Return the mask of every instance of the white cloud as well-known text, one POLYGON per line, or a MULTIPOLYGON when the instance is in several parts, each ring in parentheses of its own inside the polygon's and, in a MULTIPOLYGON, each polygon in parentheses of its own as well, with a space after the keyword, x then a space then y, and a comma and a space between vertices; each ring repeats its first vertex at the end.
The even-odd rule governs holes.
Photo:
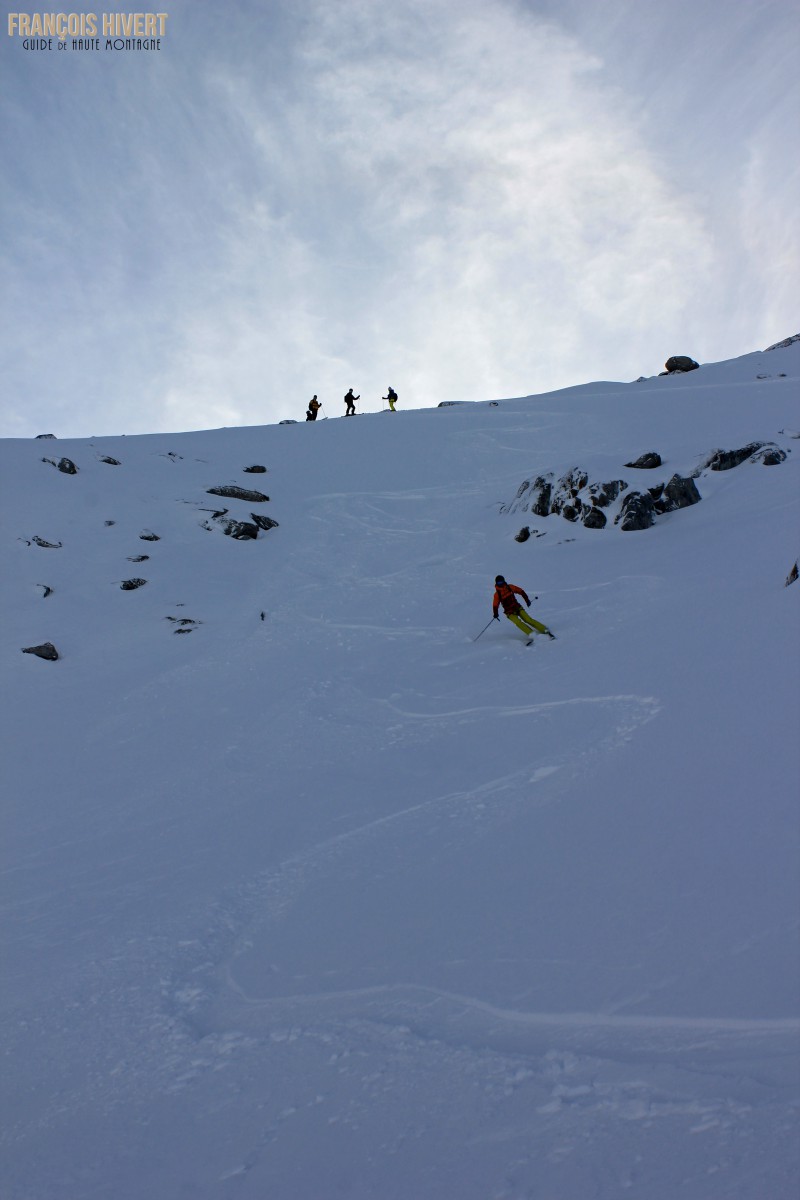
MULTIPOLYGON (((12 166, 18 193, 7 265, 15 296, 3 320, 11 350, 3 367, 12 391, 8 432, 130 432, 300 418, 312 392, 337 416, 349 385, 374 409, 391 383, 405 405, 523 393, 601 376, 623 378, 657 371, 668 353, 715 354, 721 335, 746 339, 757 318, 735 285, 745 259, 748 294, 781 288, 778 268, 759 269, 763 240, 758 210, 781 222, 787 199, 758 164, 733 203, 696 186, 703 167, 695 145, 691 172, 682 178, 674 156, 656 152, 652 122, 641 119, 643 80, 618 82, 603 50, 507 0, 400 0, 390 5, 373 0, 307 1, 284 11, 275 27, 250 26, 248 5, 229 11, 229 34, 197 5, 181 10, 194 37, 171 42, 168 56, 143 70, 133 62, 81 78, 58 77, 70 114, 68 145, 59 145, 47 112, 30 110, 12 166), (29 181, 35 161, 38 176, 33 209, 29 181)), ((768 312, 780 324, 784 293, 768 312)), ((668 64, 658 80, 663 93, 673 73, 668 64)), ((754 348, 740 340, 724 353, 754 348)))
POLYGON ((408 0, 392 7, 377 3, 318 6, 304 42, 295 48, 296 83, 279 115, 262 102, 252 77, 224 80, 223 100, 247 134, 276 219, 266 217, 262 199, 240 212, 231 228, 229 288, 220 298, 222 320, 237 329, 238 387, 224 356, 206 364, 217 391, 233 385, 243 421, 263 419, 263 401, 247 399, 247 380, 257 371, 299 411, 307 390, 331 397, 338 413, 341 393, 352 383, 376 405, 389 380, 412 403, 530 390, 578 378, 600 337, 619 356, 656 324, 667 327, 686 302, 686 261, 707 270, 710 256, 701 218, 657 173, 637 134, 635 118, 618 90, 598 83, 596 60, 558 30, 501 4, 461 6, 408 0))

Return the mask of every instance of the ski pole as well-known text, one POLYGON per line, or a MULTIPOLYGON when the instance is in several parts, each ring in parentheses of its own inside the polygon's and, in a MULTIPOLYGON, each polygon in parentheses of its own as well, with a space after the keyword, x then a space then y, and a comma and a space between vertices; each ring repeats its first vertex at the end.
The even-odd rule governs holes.
POLYGON ((477 641, 484 632, 488 629, 494 619, 494 615, 487 624, 473 640, 473 642, 477 641))

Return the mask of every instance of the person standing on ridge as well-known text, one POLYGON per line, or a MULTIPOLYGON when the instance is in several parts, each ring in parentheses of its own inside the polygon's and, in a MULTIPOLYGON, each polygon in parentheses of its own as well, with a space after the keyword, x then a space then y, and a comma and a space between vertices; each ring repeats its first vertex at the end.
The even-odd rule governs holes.
POLYGON ((388 401, 390 410, 393 412, 395 411, 395 403, 398 398, 397 394, 392 387, 389 387, 387 396, 381 398, 388 401))
POLYGON ((345 416, 355 415, 355 401, 359 399, 361 396, 354 396, 352 386, 344 397, 346 408, 345 416))
POLYGON ((309 404, 306 416, 306 421, 316 421, 319 409, 321 408, 321 404, 318 400, 316 394, 315 394, 309 404))
POLYGON ((508 619, 528 636, 535 631, 547 635, 554 640, 555 636, 546 626, 539 622, 523 609, 515 597, 520 595, 526 604, 530 605, 530 599, 524 590, 514 585, 508 584, 502 575, 498 575, 495 580, 495 591, 493 599, 493 619, 499 620, 498 610, 501 604, 508 619))

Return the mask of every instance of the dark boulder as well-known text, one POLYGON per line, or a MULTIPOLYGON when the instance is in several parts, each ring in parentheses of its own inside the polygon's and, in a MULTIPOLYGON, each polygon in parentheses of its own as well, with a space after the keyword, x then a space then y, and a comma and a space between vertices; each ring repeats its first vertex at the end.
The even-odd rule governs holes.
POLYGON ((251 517, 260 530, 267 531, 278 526, 279 523, 275 520, 269 517, 254 513, 250 513, 251 517))
POLYGON ((583 524, 586 528, 599 529, 604 528, 607 523, 607 518, 600 508, 596 507, 592 507, 585 510, 582 519, 583 524))
POLYGON ((691 506, 702 500, 693 478, 685 478, 675 474, 661 490, 660 496, 654 498, 654 505, 657 512, 661 514, 691 506))
POLYGON ((220 523, 225 534, 237 540, 255 540, 258 535, 258 526, 253 522, 238 521, 231 519, 221 519, 220 523))
POLYGON ((637 469, 654 469, 660 467, 662 464, 661 456, 656 452, 646 452, 634 461, 625 464, 626 467, 637 469))
POLYGON ((520 543, 523 543, 530 538, 530 530, 528 526, 523 526, 515 536, 515 540, 520 543))
POLYGON ((22 648, 22 653, 31 654, 49 661, 56 661, 60 658, 54 644, 47 642, 40 645, 22 648))
POLYGON ((620 512, 615 520, 623 531, 631 531, 642 530, 652 527, 655 522, 655 506, 652 496, 646 492, 632 491, 624 498, 620 512))
POLYGON ((56 543, 51 543, 35 534, 32 539, 33 543, 42 548, 62 548, 63 544, 62 542, 56 543))
POLYGON ((262 503, 268 501, 269 497, 257 491, 243 488, 233 485, 222 485, 220 486, 207 489, 207 494, 217 495, 222 497, 243 500, 249 503, 262 503))
POLYGON ((112 457, 108 456, 101 456, 99 459, 100 462, 110 465, 121 465, 120 461, 112 457))
POLYGON ((57 463, 54 459, 43 457, 41 461, 54 466, 61 472, 65 474, 74 475, 78 474, 78 469, 73 461, 63 456, 57 463))
POLYGON ((764 447, 754 455, 751 461, 760 462, 764 465, 778 465, 785 461, 787 456, 785 451, 774 445, 769 445, 764 447))
POLYGON ((44 434, 36 435, 36 440, 56 440, 56 435, 50 433, 44 434))
POLYGON ((267 473, 267 468, 262 465, 256 464, 244 468, 244 473, 267 473))
POLYGON ((130 579, 122 581, 120 584, 121 590, 130 591, 135 590, 147 583, 145 579, 135 577, 130 579))
POLYGON ((699 364, 689 357, 680 356, 671 356, 665 363, 665 369, 668 374, 683 373, 691 371, 699 368, 699 364))
POLYGON ((159 535, 156 534, 149 530, 145 530, 140 533, 139 538, 146 541, 153 542, 161 540, 159 535))
POLYGON ((138 555, 136 556, 128 556, 128 561, 135 563, 143 562, 144 561, 148 561, 150 557, 149 555, 138 555))
POLYGON ((798 580, 798 562, 796 561, 793 565, 785 581, 785 587, 790 585, 798 580))

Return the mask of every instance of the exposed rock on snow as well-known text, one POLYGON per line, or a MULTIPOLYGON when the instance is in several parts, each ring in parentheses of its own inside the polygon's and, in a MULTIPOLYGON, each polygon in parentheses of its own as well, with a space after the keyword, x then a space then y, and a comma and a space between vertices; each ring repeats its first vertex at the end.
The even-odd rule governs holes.
POLYGON ((213 531, 215 525, 219 526, 227 536, 230 536, 237 540, 256 540, 260 529, 265 531, 278 526, 278 522, 271 518, 254 513, 250 514, 252 521, 239 520, 229 516, 229 509, 212 511, 210 518, 201 522, 201 527, 209 531, 213 531))
POLYGON ((63 544, 62 542, 55 543, 51 543, 35 534, 31 540, 33 543, 42 548, 62 548, 63 544))
MULTIPOLYGON (((523 481, 511 506, 501 508, 500 512, 529 511, 539 516, 560 515, 571 523, 582 519, 588 528, 601 528, 607 523, 598 510, 609 507, 629 485, 623 480, 588 483, 588 472, 580 468, 574 468, 555 481, 552 473, 537 477, 532 481, 523 481)), ((518 535, 517 540, 526 540, 518 535)))
POLYGON ((798 333, 789 337, 778 343, 772 345, 766 348, 765 352, 783 348, 787 348, 800 340, 800 333, 798 333))
POLYGON ((99 461, 106 464, 111 465, 121 465, 121 461, 109 456, 100 456, 99 461))
POLYGON ((188 618, 181 618, 167 615, 166 620, 173 623, 178 627, 173 630, 173 633, 178 634, 188 633, 192 632, 193 628, 200 624, 201 622, 188 618))
POLYGON ((655 503, 649 492, 633 491, 627 495, 623 501, 621 509, 615 520, 615 524, 619 524, 622 531, 635 531, 650 528, 655 522, 655 503))
MULTIPOLYGON (((616 480, 607 482, 590 484, 585 490, 585 494, 593 507, 605 508, 610 506, 628 486, 627 482, 622 480, 616 480)), ((586 504, 582 502, 585 509, 586 504)))
POLYGON ((798 562, 796 561, 790 571, 785 582, 785 586, 788 586, 798 580, 798 562))
POLYGON ((50 433, 37 435, 35 440, 56 440, 56 435, 50 433))
POLYGON ((685 373, 699 368, 699 364, 688 356, 683 356, 679 355, 668 358, 665 363, 666 374, 685 373))
POLYGON ((245 473, 266 473, 267 469, 265 466, 257 464, 251 466, 243 468, 245 473))
POLYGON ((74 475, 78 473, 78 469, 74 463, 69 459, 63 456, 58 462, 45 456, 42 461, 54 466, 60 471, 65 474, 74 475))
POLYGON ((257 491, 243 488, 235 485, 223 485, 206 489, 208 494, 217 495, 226 498, 238 499, 246 501, 249 503, 262 503, 268 501, 269 497, 257 491))
POLYGON ((31 654, 49 661, 56 661, 60 658, 56 648, 50 641, 36 646, 22 648, 22 653, 31 654))
POLYGON ((675 511, 698 503, 702 498, 692 478, 684 478, 675 473, 667 484, 648 490, 654 501, 655 510, 660 514, 675 511))
POLYGON ((148 582, 144 579, 136 577, 122 581, 120 585, 122 590, 130 591, 135 590, 148 582))
POLYGON ((149 530, 144 530, 139 536, 140 540, 143 540, 153 542, 161 540, 158 535, 149 530))
POLYGON ((716 450, 704 463, 700 469, 709 469, 713 471, 723 471, 732 469, 747 461, 760 462, 764 465, 777 465, 786 460, 786 452, 773 443, 754 442, 733 451, 716 450))
POLYGON ((264 531, 277 527, 279 523, 274 519, 259 514, 251 513, 250 515, 257 526, 264 531))
POLYGON ((656 452, 646 452, 634 461, 623 464, 628 468, 641 469, 654 469, 662 465, 662 457, 656 452))
POLYGON ((515 536, 515 541, 522 543, 526 541, 530 538, 530 530, 528 526, 523 526, 518 532, 515 536))
POLYGON ((605 515, 599 507, 591 507, 584 511, 582 522, 586 528, 597 529, 604 528, 607 523, 607 519, 605 515))

